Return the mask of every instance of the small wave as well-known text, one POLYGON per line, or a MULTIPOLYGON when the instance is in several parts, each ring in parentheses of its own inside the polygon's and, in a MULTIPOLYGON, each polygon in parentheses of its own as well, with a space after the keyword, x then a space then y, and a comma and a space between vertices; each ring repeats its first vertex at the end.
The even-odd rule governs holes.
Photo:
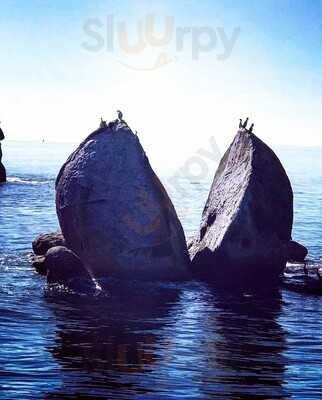
MULTIPOLYGON (((78 287, 70 287, 66 285, 55 283, 47 284, 44 288, 44 293, 47 298, 51 298, 64 295, 69 296, 76 296, 96 298, 109 298, 110 294, 97 287, 94 287, 82 282, 78 282, 78 287)), ((75 286, 75 282, 74 285, 75 286)))
MULTIPOLYGON (((300 269, 298 270, 303 270, 304 263, 302 262, 288 262, 286 266, 285 272, 290 271, 300 269)), ((308 269, 321 268, 322 266, 321 262, 322 261, 318 260, 311 259, 306 261, 306 266, 308 269)))
POLYGON ((38 180, 30 178, 9 177, 8 177, 7 180, 8 183, 14 184, 33 185, 47 184, 51 182, 54 179, 50 179, 46 178, 38 180))
POLYGON ((10 271, 10 272, 21 271, 33 270, 33 269, 27 256, 23 255, 6 254, 4 255, 0 255, 0 274, 3 273, 10 271))

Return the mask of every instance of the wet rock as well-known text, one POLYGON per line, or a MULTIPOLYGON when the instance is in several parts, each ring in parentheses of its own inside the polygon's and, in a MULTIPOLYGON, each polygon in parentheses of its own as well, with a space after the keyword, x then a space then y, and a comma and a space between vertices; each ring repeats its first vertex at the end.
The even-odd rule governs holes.
POLYGON ((34 255, 32 257, 32 264, 38 274, 46 276, 45 275, 47 274, 47 269, 45 265, 45 257, 44 255, 40 256, 34 255))
POLYGON ((78 255, 92 276, 96 278, 105 278, 111 276, 123 279, 140 280, 172 280, 185 279, 188 275, 187 267, 189 259, 184 233, 176 212, 163 186, 152 169, 138 138, 123 121, 112 121, 105 127, 92 133, 68 159, 58 175, 56 185, 56 206, 60 225, 68 247, 78 255))
POLYGON ((287 261, 292 262, 304 262, 305 259, 308 253, 308 251, 306 247, 295 241, 290 241, 287 245, 286 251, 287 253, 287 261))
POLYGON ((310 264, 305 264, 305 266, 299 266, 299 264, 288 264, 285 270, 283 284, 284 287, 290 290, 305 294, 322 295, 322 271, 319 264, 314 263, 310 264))
POLYGON ((37 255, 45 255, 48 250, 53 247, 58 246, 65 246, 65 240, 61 232, 52 232, 54 233, 41 234, 32 242, 32 246, 34 254, 37 255))
POLYGON ((95 288, 95 285, 87 271, 78 256, 66 247, 60 246, 56 246, 48 250, 45 256, 45 267, 47 271, 47 280, 48 284, 56 284, 64 286, 71 289, 78 289, 87 285, 88 287, 95 288))
MULTIPOLYGON (((2 163, 2 153, 1 142, 0 145, 0 183, 5 183, 6 181, 6 170, 3 164, 2 163)), ((1 136, 1 134, 2 130, 0 133, 0 138, 1 136)), ((0 140, 2 140, 1 137, 0 140)))
POLYGON ((6 170, 3 164, 0 161, 0 183, 5 183, 6 181, 6 170))
POLYGON ((226 283, 265 282, 269 279, 276 279, 286 266, 285 247, 291 239, 293 216, 293 195, 291 185, 283 166, 272 150, 256 136, 245 129, 241 128, 238 132, 233 142, 223 157, 218 168, 203 212, 200 230, 189 249, 192 261, 191 267, 194 273, 207 280, 226 283))

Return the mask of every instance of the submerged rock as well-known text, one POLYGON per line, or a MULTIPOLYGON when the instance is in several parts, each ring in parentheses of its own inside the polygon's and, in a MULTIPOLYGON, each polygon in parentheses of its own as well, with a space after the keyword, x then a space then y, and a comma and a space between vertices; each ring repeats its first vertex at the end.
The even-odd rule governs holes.
POLYGON ((285 270, 284 275, 283 286, 288 289, 294 291, 307 294, 322 295, 322 270, 320 265, 315 263, 310 264, 301 265, 297 264, 288 264, 285 270))
POLYGON ((295 241, 290 241, 287 245, 286 253, 287 255, 287 261, 292 262, 304 262, 306 257, 308 253, 308 251, 306 247, 295 241))
POLYGON ((34 254, 40 256, 45 255, 48 250, 53 247, 58 246, 65 246, 65 240, 61 232, 55 232, 53 233, 41 234, 32 242, 32 246, 34 254))
POLYGON ((50 248, 45 256, 45 266, 47 273, 47 280, 48 284, 57 284, 73 290, 78 290, 86 287, 95 290, 95 285, 87 271, 78 256, 66 247, 60 246, 50 248))
POLYGON ((189 259, 184 233, 176 212, 164 188, 152 169, 138 138, 123 121, 113 121, 104 128, 99 129, 91 134, 68 159, 58 175, 56 183, 56 206, 60 225, 68 247, 76 253, 94 278, 105 278, 111 276, 123 279, 140 280, 175 280, 187 278, 189 259))
POLYGON ((283 166, 272 150, 256 136, 245 129, 241 128, 238 132, 233 142, 223 157, 217 170, 202 217, 200 231, 193 241, 189 249, 192 260, 192 271, 203 278, 213 281, 235 283, 263 281, 267 278, 276 278, 285 268, 287 258, 284 250, 291 239, 293 216, 293 195, 291 185, 283 166))

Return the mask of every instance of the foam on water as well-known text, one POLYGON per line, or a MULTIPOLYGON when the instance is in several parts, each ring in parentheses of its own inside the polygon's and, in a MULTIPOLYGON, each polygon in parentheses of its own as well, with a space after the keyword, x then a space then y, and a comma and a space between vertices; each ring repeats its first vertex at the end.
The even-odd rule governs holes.
POLYGON ((7 183, 9 184, 13 184, 30 185, 38 185, 45 184, 50 182, 50 180, 46 179, 40 180, 42 179, 36 180, 35 180, 31 178, 27 179, 28 178, 10 177, 10 175, 7 179, 7 183))

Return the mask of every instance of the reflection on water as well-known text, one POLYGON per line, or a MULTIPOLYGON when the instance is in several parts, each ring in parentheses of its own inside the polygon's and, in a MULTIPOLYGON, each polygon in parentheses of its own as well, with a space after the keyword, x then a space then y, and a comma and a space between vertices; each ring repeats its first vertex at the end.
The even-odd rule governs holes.
POLYGON ((205 382, 216 384, 222 397, 246 399, 251 398, 285 398, 286 394, 283 387, 285 366, 286 361, 282 351, 286 348, 285 333, 276 319, 281 310, 281 298, 278 291, 270 291, 270 292, 237 297, 227 296, 216 298, 216 312, 213 322, 217 336, 216 342, 210 345, 213 351, 209 359, 209 369, 219 371, 215 377, 209 378, 205 382))
POLYGON ((179 287, 152 286, 143 290, 139 287, 122 288, 123 295, 112 295, 106 298, 92 298, 73 296, 60 297, 48 296, 47 301, 57 320, 57 328, 54 347, 48 348, 60 365, 63 378, 61 388, 47 394, 47 399, 56 399, 77 393, 92 393, 103 398, 133 398, 156 398, 163 393, 168 399, 183 396, 190 398, 288 398, 284 385, 285 358, 283 352, 286 346, 284 332, 277 320, 282 305, 280 293, 276 291, 252 295, 219 293, 203 285, 196 283, 179 287))
POLYGON ((60 296, 50 295, 48 301, 57 318, 57 329, 54 348, 49 349, 62 366, 62 373, 67 370, 68 376, 63 381, 63 388, 55 393, 51 393, 47 398, 56 398, 83 389, 90 388, 95 389, 96 394, 115 396, 122 388, 122 397, 132 393, 138 394, 154 392, 154 387, 137 376, 143 377, 153 369, 153 365, 157 363, 161 356, 155 349, 160 338, 159 333, 163 326, 167 324, 169 312, 174 305, 178 298, 178 289, 174 288, 151 287, 122 287, 119 294, 106 297, 91 298, 78 296, 60 296), (76 372, 75 377, 70 374, 71 370, 76 372))

